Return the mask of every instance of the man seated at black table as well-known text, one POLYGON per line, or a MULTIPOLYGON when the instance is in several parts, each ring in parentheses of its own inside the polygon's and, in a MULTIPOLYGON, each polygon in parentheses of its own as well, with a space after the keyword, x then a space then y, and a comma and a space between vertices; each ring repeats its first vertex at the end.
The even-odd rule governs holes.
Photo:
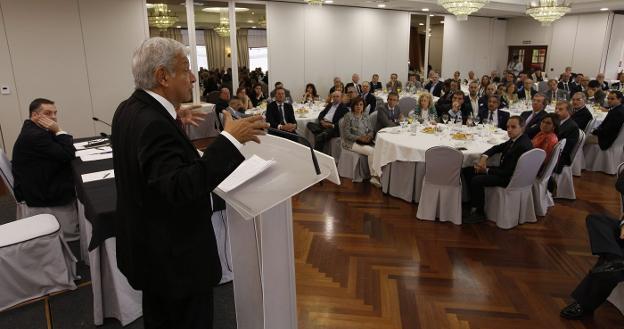
MULTIPOLYGON (((338 126, 339 121, 348 111, 347 107, 341 102, 342 94, 340 91, 334 91, 331 98, 332 102, 326 106, 324 110, 319 113, 318 122, 308 122, 307 127, 315 136, 315 149, 321 151, 323 150, 325 143, 334 137, 338 137, 340 130, 338 126)), ((369 88, 368 84, 363 84, 362 88, 369 88)))
MULTIPOLYGON (((560 311, 560 316, 567 319, 581 319, 585 316, 592 314, 594 310, 604 303, 615 287, 624 280, 624 215, 619 221, 615 218, 600 214, 589 214, 586 219, 586 223, 592 254, 600 256, 597 262, 572 293, 573 302, 560 311)), ((624 176, 620 176, 616 182, 616 188, 624 197, 624 176)))
POLYGON ((488 97, 487 110, 483 111, 479 114, 482 122, 488 122, 493 125, 501 129, 507 129, 507 122, 510 116, 509 112, 503 111, 499 109, 500 103, 500 97, 494 95, 488 97))
POLYGON ((558 162, 554 170, 555 173, 559 174, 564 166, 571 166, 573 160, 571 154, 573 149, 578 142, 579 138, 579 128, 575 121, 571 118, 569 102, 559 101, 556 106, 556 112, 560 120, 557 135, 559 141, 565 139, 566 143, 562 151, 558 162))
POLYGON ((592 144, 598 144, 601 150, 606 150, 610 148, 618 136, 624 124, 624 105, 622 104, 623 98, 623 94, 619 91, 610 91, 607 98, 609 109, 607 114, 603 121, 587 138, 587 143, 592 144))
POLYGON ((507 122, 507 132, 510 139, 503 143, 492 147, 482 154, 480 160, 474 167, 467 167, 462 170, 464 179, 470 192, 471 202, 470 212, 463 219, 463 223, 476 223, 485 220, 484 204, 485 192, 484 188, 493 186, 506 187, 509 183, 516 167, 518 161, 521 155, 533 148, 531 140, 527 135, 523 133, 524 127, 524 120, 519 116, 511 116, 507 122), (500 166, 490 167, 487 166, 487 159, 492 156, 499 153, 501 154, 500 166))
POLYGON ((37 98, 30 103, 29 110, 30 116, 24 123, 13 149, 12 171, 14 178, 14 193, 18 202, 25 202, 29 208, 26 215, 30 216, 42 213, 53 213, 59 221, 65 240, 75 240, 79 238, 74 182, 71 166, 71 160, 75 158, 75 149, 73 145, 73 137, 59 127, 57 120, 58 111, 53 101, 42 98, 37 98))
MULTIPOLYGON (((266 113, 266 120, 270 127, 282 131, 293 134, 296 134, 297 123, 295 117, 293 108, 291 104, 285 102, 286 94, 284 89, 278 87, 275 91, 275 101, 269 104, 266 113)), ((296 141, 298 140, 294 137, 287 134, 280 134, 279 131, 271 134, 273 134, 296 141)))
POLYGON ((572 106, 571 117, 577 124, 580 129, 585 130, 587 125, 593 118, 593 116, 589 110, 586 106, 586 95, 582 92, 576 92, 572 97, 572 106))
POLYGON ((540 130, 540 126, 542 118, 546 115, 545 106, 545 97, 542 93, 537 93, 534 97, 532 101, 532 111, 525 111, 521 113, 521 117, 525 120, 526 124, 525 132, 531 140, 540 130))

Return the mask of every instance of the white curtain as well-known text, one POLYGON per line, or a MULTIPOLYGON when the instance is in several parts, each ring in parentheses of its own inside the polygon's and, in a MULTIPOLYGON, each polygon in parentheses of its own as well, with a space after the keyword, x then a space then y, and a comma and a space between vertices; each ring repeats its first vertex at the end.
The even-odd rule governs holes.
POLYGON ((172 29, 162 30, 157 28, 151 27, 150 28, 150 37, 161 37, 173 39, 182 43, 183 43, 183 39, 182 34, 180 29, 172 29))
POLYGON ((226 48, 229 44, 229 38, 225 38, 218 36, 214 30, 210 29, 204 30, 204 34, 207 56, 208 57, 209 69, 222 68, 230 67, 230 59, 226 57, 226 48))
POLYGON ((241 29, 237 31, 237 37, 238 59, 238 64, 239 68, 244 67, 249 67, 249 60, 248 37, 248 29, 241 29))

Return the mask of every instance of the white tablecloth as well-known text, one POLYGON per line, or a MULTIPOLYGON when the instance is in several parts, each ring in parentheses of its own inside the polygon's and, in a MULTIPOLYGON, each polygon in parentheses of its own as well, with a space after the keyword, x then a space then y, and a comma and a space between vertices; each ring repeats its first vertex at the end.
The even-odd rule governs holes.
POLYGON ((498 128, 493 134, 488 131, 483 131, 487 137, 480 137, 478 133, 484 129, 482 127, 470 128, 463 126, 461 129, 468 133, 473 133, 474 140, 463 141, 455 140, 450 137, 450 129, 446 125, 440 124, 445 130, 438 135, 425 133, 422 132, 423 126, 414 126, 411 128, 402 128, 398 127, 386 128, 378 132, 373 157, 373 166, 376 172, 381 173, 384 166, 395 161, 424 162, 426 149, 436 146, 464 147, 468 150, 462 151, 464 158, 463 167, 472 166, 482 153, 494 145, 501 143, 508 139, 506 132, 498 128))

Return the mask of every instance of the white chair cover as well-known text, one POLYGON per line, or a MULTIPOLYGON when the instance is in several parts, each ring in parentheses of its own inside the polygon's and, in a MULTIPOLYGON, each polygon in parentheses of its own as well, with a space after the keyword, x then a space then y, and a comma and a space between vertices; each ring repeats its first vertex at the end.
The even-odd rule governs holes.
MULTIPOLYGON (((93 300, 94 325, 102 325, 105 318, 117 318, 123 326, 127 325, 142 316, 142 293, 132 288, 129 284, 126 278, 119 270, 117 266, 116 253, 116 238, 108 238, 101 245, 88 253, 88 262, 90 269, 93 300)), ((90 223, 84 216, 84 206, 79 202, 81 221, 82 222, 86 233, 85 241, 90 241, 92 234, 92 227, 90 223)))
MULTIPOLYGON (((576 154, 573 158, 572 168, 571 169, 574 176, 580 177, 581 173, 585 166, 585 159, 583 150, 584 142, 580 146, 581 151, 576 153, 576 154)), ((584 131, 585 138, 589 134, 590 134, 592 129, 595 124, 596 120, 594 117, 587 125, 584 131)))
MULTIPOLYGON (((573 170, 572 166, 564 166, 560 174, 553 174, 553 178, 554 178, 557 184, 557 189, 556 194, 552 197, 557 198, 576 200, 576 198, 574 186, 573 181, 573 170)), ((579 154, 583 154, 582 149, 585 142, 586 134, 581 130, 579 130, 579 138, 577 143, 573 149, 572 148, 571 156, 574 160, 579 154)))
POLYGON ((415 171, 417 164, 416 162, 395 161, 385 166, 382 172, 381 178, 382 188, 383 192, 402 199, 408 202, 414 202, 415 171))
POLYGON ((76 200, 75 200, 67 205, 52 207, 29 207, 26 203, 22 202, 17 203, 16 219, 24 218, 42 214, 51 214, 57 219, 61 226, 62 234, 65 241, 76 241, 80 239, 80 231, 76 200))
POLYGON ((618 164, 624 161, 624 125, 620 130, 617 137, 609 149, 603 151, 597 144, 585 144, 584 148, 585 158, 585 169, 589 171, 600 171, 611 175, 615 175, 618 164))
POLYGON ((352 182, 361 182, 365 179, 370 179, 370 170, 368 165, 367 156, 343 148, 340 153, 340 157, 338 163, 338 170, 339 176, 347 178, 352 179, 352 182))
POLYGON ((0 148, 0 177, 5 185, 9 190, 14 199, 15 199, 13 188, 14 186, 14 179, 12 173, 12 166, 10 161, 6 153, 0 148))
POLYGON ((329 142, 324 145, 323 153, 327 154, 333 157, 335 162, 338 163, 338 162, 342 148, 341 143, 340 137, 333 137, 329 142))
POLYGON ((60 225, 53 215, 38 215, 33 217, 17 220, 0 226, 0 280, 0 311, 4 310, 25 301, 59 291, 77 288, 74 282, 77 278, 75 266, 76 260, 60 233, 60 225))
POLYGON ((401 109, 401 113, 405 116, 412 110, 416 108, 417 104, 417 100, 415 98, 409 97, 404 97, 400 99, 399 104, 399 108, 401 109))
POLYGON ((532 186, 535 181, 539 169, 545 158, 545 152, 540 149, 532 149, 521 156, 517 164, 516 168, 509 184, 506 188, 498 187, 485 187, 485 209, 486 215, 489 220, 494 221, 499 228, 509 229, 526 222, 536 222, 532 190, 532 186))
POLYGON ((369 119, 371 124, 371 126, 375 133, 377 132, 376 129, 377 124, 377 120, 378 112, 376 111, 369 115, 369 119))
POLYGON ((554 206, 554 201, 552 195, 547 188, 549 179, 553 173, 556 165, 559 160, 561 153, 566 143, 566 138, 557 143, 553 149, 551 156, 544 168, 540 177, 539 175, 533 184, 532 189, 535 210, 536 216, 545 216, 549 207, 554 206))
POLYGON ((461 171, 463 160, 463 155, 459 150, 444 146, 429 148, 425 154, 425 176, 417 212, 417 218, 427 220, 434 220, 438 218, 442 221, 449 221, 459 226, 462 221, 462 196, 461 171))

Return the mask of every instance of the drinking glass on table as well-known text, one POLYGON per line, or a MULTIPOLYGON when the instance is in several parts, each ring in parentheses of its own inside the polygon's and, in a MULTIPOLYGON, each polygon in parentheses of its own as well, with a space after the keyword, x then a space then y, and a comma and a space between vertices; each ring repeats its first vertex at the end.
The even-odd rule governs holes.
POLYGON ((466 120, 466 124, 469 128, 470 127, 474 126, 474 120, 472 116, 473 115, 469 115, 467 119, 466 120))

